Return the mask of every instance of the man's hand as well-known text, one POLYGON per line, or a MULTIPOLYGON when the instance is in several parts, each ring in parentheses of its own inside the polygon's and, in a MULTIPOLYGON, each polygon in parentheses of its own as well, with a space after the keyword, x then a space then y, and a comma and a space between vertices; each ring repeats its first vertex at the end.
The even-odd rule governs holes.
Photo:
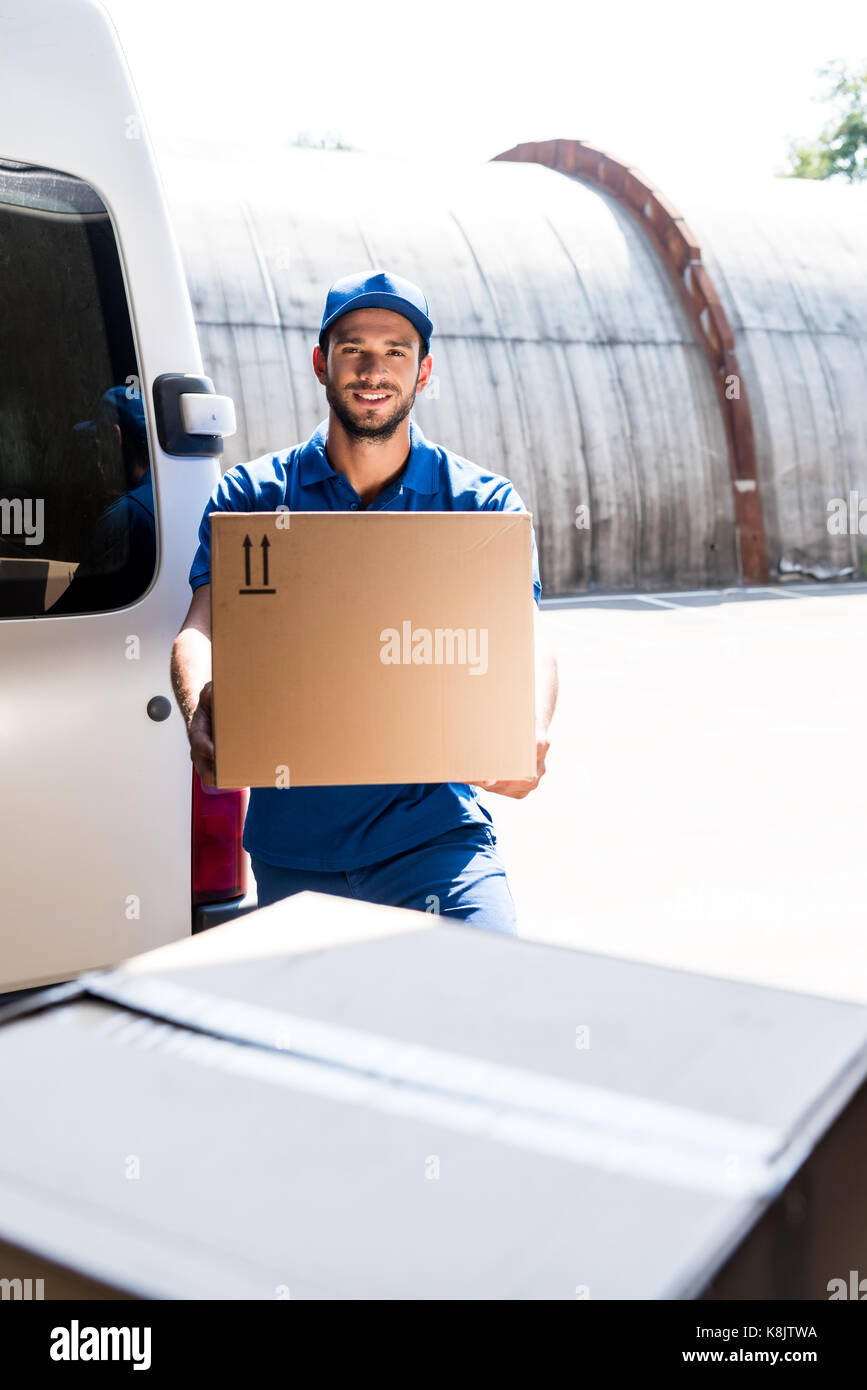
POLYGON ((215 787, 215 769, 214 765, 215 751, 212 736, 212 682, 208 681, 202 688, 197 706, 190 722, 188 733, 192 760, 205 786, 215 787))
POLYGON ((474 784, 487 791, 521 800, 537 787, 546 770, 546 756, 550 746, 546 730, 537 725, 536 736, 536 777, 531 779, 512 781, 479 782, 474 784))

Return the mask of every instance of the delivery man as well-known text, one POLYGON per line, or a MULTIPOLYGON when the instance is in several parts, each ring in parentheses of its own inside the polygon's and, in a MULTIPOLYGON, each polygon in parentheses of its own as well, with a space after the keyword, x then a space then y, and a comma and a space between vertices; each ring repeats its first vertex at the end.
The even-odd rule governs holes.
MULTIPOLYGON (((526 511, 510 481, 428 441, 410 414, 416 396, 430 381, 432 324, 427 300, 418 286, 392 273, 351 274, 336 281, 328 292, 313 367, 329 404, 329 415, 302 445, 228 469, 208 501, 199 530, 199 544, 188 576, 194 599, 172 649, 172 685, 188 731, 192 759, 206 785, 214 785, 214 750, 211 731, 211 659, 209 613, 211 510, 257 511, 456 510, 526 511)), ((516 934, 515 910, 489 814, 473 784, 251 788, 242 844, 250 855, 261 906, 306 889, 421 910, 493 930, 516 934)), ((477 784, 490 792, 520 798, 537 786, 545 770, 549 725, 558 693, 556 667, 536 626, 537 774, 532 781, 477 784)), ((541 591, 536 545, 533 537, 534 619, 541 591)))

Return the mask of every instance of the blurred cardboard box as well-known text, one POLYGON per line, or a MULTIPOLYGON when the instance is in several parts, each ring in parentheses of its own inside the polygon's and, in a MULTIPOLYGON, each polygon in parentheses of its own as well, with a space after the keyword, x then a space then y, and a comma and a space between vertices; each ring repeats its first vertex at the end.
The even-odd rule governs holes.
POLYGON ((867 1008, 525 941, 416 912, 304 892, 245 917, 0 1009, 0 1049, 4 1130, 0 1193, 0 1279, 12 1298, 303 1299, 540 1299, 827 1298, 829 1278, 865 1268, 864 1136, 867 1119, 867 1008))
POLYGON ((299 513, 212 513, 211 594, 216 771, 217 787, 430 783, 529 778, 535 776, 533 603, 530 515, 523 513, 299 513))

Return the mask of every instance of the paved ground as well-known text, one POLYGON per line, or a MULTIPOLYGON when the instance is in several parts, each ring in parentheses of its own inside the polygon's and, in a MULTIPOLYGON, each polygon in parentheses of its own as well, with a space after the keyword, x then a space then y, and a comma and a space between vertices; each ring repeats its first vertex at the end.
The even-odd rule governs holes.
POLYGON ((840 586, 788 585, 781 589, 555 601, 542 618, 558 652, 562 686, 547 773, 539 789, 521 803, 488 795, 517 903, 522 935, 582 949, 867 1003, 867 719, 867 584, 840 586))

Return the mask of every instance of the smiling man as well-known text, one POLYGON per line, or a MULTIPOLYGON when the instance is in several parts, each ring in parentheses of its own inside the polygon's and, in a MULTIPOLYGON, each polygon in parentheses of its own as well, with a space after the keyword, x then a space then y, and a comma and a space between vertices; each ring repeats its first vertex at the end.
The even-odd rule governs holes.
MULTIPOLYGON (((312 367, 325 392, 330 413, 304 444, 227 470, 205 508, 189 579, 194 598, 172 650, 172 684, 188 730, 192 758, 205 784, 214 785, 211 709, 209 599, 211 510, 274 511, 283 506, 296 511, 388 510, 397 511, 526 511, 510 481, 428 441, 410 414, 416 397, 430 381, 432 324, 427 299, 417 286, 397 275, 375 272, 344 276, 329 289, 312 367)), ((488 929, 517 933, 515 911, 491 818, 474 784, 433 784, 251 789, 243 842, 251 857, 261 906, 306 889, 437 913, 488 929)), ((478 784, 495 793, 520 799, 536 787, 545 771, 549 726, 558 693, 555 661, 542 640, 536 623, 537 773, 533 781, 478 784)), ((533 589, 537 609, 541 591, 536 546, 533 538, 533 589)))

